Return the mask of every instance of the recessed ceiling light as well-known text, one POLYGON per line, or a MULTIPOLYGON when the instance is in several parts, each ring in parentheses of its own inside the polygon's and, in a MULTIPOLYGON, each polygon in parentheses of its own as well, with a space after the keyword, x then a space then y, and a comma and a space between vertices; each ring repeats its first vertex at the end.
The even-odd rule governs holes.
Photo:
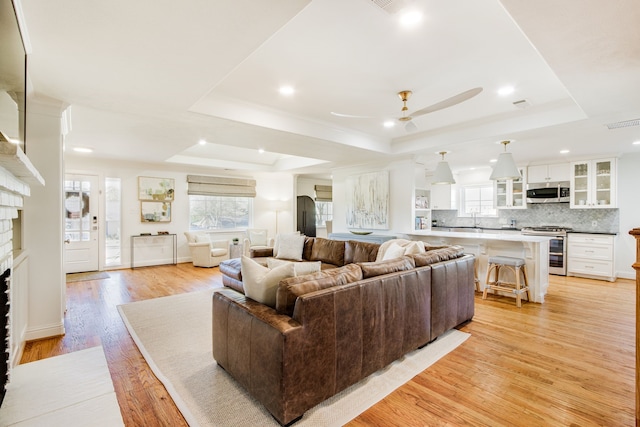
POLYGON ((412 28, 418 25, 422 21, 423 17, 422 12, 414 10, 410 10, 401 14, 399 21, 402 27, 408 28, 412 28))
POLYGON ((640 145, 640 140, 636 140, 638 141, 635 141, 631 144, 636 145, 640 145))
POLYGON ((89 153, 93 152, 93 149, 84 147, 75 147, 74 146, 73 151, 83 153, 89 153))
POLYGON ((386 128, 393 128, 395 126, 395 122, 390 120, 384 122, 383 125, 386 128))
POLYGON ((204 145, 208 142, 204 139, 200 139, 198 142, 199 145, 204 145))
POLYGON ((570 150, 564 149, 560 151, 560 154, 567 154, 571 151, 570 150))
POLYGON ((498 90, 498 94, 501 96, 506 96, 512 94, 515 90, 516 89, 512 86, 504 86, 498 90))
POLYGON ((266 151, 262 148, 259 148, 258 151, 261 155, 262 154, 266 151))
POLYGON ((489 162, 492 163, 496 163, 497 161, 497 159, 490 159, 489 162))
POLYGON ((282 86, 281 88, 280 86, 279 93, 282 95, 286 96, 290 96, 294 94, 295 93, 295 89, 291 86, 282 86))

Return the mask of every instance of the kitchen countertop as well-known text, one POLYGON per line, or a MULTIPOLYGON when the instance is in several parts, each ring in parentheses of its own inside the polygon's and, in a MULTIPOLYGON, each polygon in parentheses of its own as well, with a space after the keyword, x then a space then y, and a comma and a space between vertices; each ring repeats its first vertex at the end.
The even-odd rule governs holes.
MULTIPOLYGON (((405 234, 412 236, 427 236, 442 237, 461 238, 481 240, 498 240, 505 241, 528 242, 536 243, 547 242, 551 239, 551 236, 528 235, 516 234, 506 234, 469 232, 447 231, 423 230, 419 230, 405 234)), ((463 228, 461 227, 451 227, 454 228, 463 228)))
POLYGON ((590 231, 574 230, 570 230, 572 231, 567 231, 567 233, 584 234, 592 234, 611 235, 615 235, 620 234, 616 232, 598 231, 590 231))

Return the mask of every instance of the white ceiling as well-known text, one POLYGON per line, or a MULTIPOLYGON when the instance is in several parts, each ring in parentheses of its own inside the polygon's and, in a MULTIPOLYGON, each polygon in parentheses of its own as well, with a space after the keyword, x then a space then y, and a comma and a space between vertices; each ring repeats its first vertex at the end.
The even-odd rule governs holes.
POLYGON ((73 129, 66 139, 67 147, 93 147, 93 157, 179 163, 229 170, 288 171, 306 174, 328 174, 334 168, 397 158, 414 158, 432 170, 439 159, 437 151, 449 151, 447 158, 454 171, 487 166, 502 149, 496 142, 503 139, 516 140, 508 148, 522 165, 613 155, 640 150, 631 143, 640 139, 640 126, 609 130, 605 124, 640 118, 640 4, 635 0, 536 0, 396 0, 394 6, 419 9, 425 18, 418 28, 406 29, 397 24, 401 12, 387 13, 370 0, 195 1, 159 2, 150 0, 126 1, 21 0, 31 48, 27 65, 35 93, 70 103, 73 129), (474 87, 484 88, 480 94, 460 104, 413 119, 418 129, 408 133, 400 123, 392 129, 383 128, 382 119, 399 118, 402 104, 396 92, 411 89, 410 113, 474 87), (280 95, 277 89, 286 83, 297 90, 291 98, 280 95), (513 84, 515 93, 499 97, 497 89, 513 84), (518 100, 528 100, 528 109, 512 105, 518 100), (336 117, 333 112, 371 118, 336 117), (570 149, 570 154, 559 155, 559 149, 570 149), (197 144, 201 138, 209 142, 204 147, 197 144))

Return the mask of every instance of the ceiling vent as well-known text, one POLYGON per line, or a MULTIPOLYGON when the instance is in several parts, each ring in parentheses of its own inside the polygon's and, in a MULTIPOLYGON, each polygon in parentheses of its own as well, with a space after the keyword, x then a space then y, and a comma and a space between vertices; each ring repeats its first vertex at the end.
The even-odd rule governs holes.
POLYGON ((630 120, 613 123, 610 123, 606 125, 609 130, 627 127, 638 126, 640 125, 640 119, 632 119, 634 120, 630 120))
POLYGON ((522 99, 514 102, 512 104, 516 107, 523 109, 530 107, 531 105, 530 101, 526 99, 522 99))
POLYGON ((368 0, 373 4, 389 14, 393 14, 397 12, 406 6, 406 0, 368 0))

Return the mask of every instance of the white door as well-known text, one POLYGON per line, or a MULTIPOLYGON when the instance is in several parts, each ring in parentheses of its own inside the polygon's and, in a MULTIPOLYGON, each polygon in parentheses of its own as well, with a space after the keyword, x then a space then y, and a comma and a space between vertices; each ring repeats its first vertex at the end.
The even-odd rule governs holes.
POLYGON ((99 199, 98 176, 89 175, 65 174, 64 197, 65 245, 64 257, 65 273, 95 271, 99 270, 99 241, 98 237, 99 227, 98 215, 99 211, 98 203, 99 199))

